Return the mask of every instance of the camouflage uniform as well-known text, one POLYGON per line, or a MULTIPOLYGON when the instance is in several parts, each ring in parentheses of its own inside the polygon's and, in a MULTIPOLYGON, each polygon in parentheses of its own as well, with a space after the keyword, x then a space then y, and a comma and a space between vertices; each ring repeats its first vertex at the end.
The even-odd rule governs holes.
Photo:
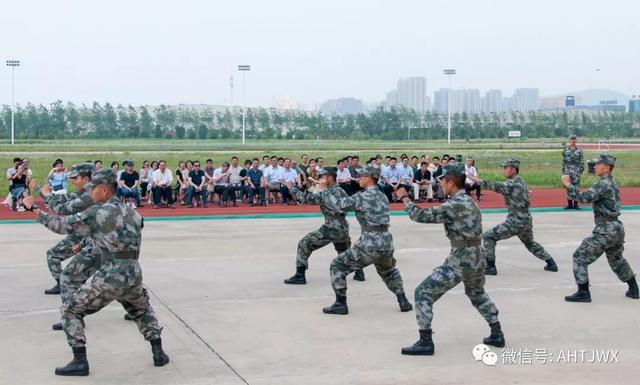
MULTIPOLYGON (((529 212, 530 203, 529 190, 527 185, 522 179, 519 174, 514 177, 504 182, 493 182, 481 181, 480 184, 483 189, 488 189, 494 191, 503 195, 506 207, 509 211, 505 222, 498 225, 483 234, 484 259, 488 261, 495 261, 495 249, 497 241, 506 239, 516 236, 521 240, 527 249, 536 257, 544 261, 548 261, 552 258, 544 248, 533 239, 532 218, 529 212)), ((520 162, 514 159, 510 159, 502 165, 519 168, 520 162)))
POLYGON ((339 185, 335 184, 317 193, 301 191, 295 187, 290 191, 296 201, 304 203, 320 205, 320 209, 325 218, 325 222, 319 229, 308 234, 299 241, 297 251, 296 266, 301 266, 308 267, 308 260, 312 252, 329 244, 332 243, 339 254, 350 248, 351 242, 349 235, 349 226, 344 213, 331 210, 323 203, 330 199, 336 200, 344 198, 348 196, 345 192, 339 185))
MULTIPOLYGON (((581 176, 584 171, 583 150, 577 147, 573 149, 569 146, 566 146, 563 152, 562 163, 562 173, 565 175, 569 175, 571 179, 571 184, 578 188, 580 188, 581 176)), ((567 199, 571 201, 568 208, 577 207, 575 201, 568 196, 567 199)), ((574 134, 569 139, 575 139, 574 134)))
MULTIPOLYGON (((75 348, 84 347, 86 341, 83 318, 100 310, 114 300, 124 301, 129 317, 134 319, 140 331, 147 341, 160 339, 161 330, 146 292, 143 288, 141 268, 137 260, 141 241, 142 217, 134 210, 121 203, 117 198, 113 197, 102 205, 95 205, 78 214, 62 217, 52 216, 40 211, 37 220, 53 232, 64 234, 72 234, 84 237, 91 237, 94 249, 105 262, 96 273, 75 292, 69 301, 64 303, 61 309, 64 329, 70 346, 75 348)), ((115 182, 115 175, 109 170, 94 173, 92 179, 93 185, 115 182)))
POLYGON ((340 198, 330 195, 324 205, 331 211, 345 213, 349 211, 355 211, 357 219, 361 226, 362 232, 360 237, 354 245, 342 253, 331 262, 330 269, 331 284, 337 296, 346 296, 346 276, 352 272, 373 264, 389 290, 398 295, 404 295, 403 282, 399 271, 395 266, 394 250, 392 234, 388 232, 389 222, 389 205, 386 196, 375 185, 365 190, 350 196, 340 198))
MULTIPOLYGON (((573 267, 575 280, 579 284, 585 284, 589 282, 588 273, 588 265, 596 261, 605 252, 610 267, 621 281, 625 282, 635 277, 635 274, 623 256, 625 232, 623 224, 618 218, 620 214, 620 193, 617 185, 610 175, 602 177, 587 191, 581 192, 577 186, 571 184, 567 189, 569 198, 584 203, 593 203, 595 226, 591 236, 583 240, 573 255, 573 267)), ((598 161, 607 160, 607 162, 614 162, 615 158, 606 155, 614 160, 601 159, 604 155, 600 155, 598 161)))
POLYGON ((449 255, 442 266, 436 267, 433 271, 415 290, 415 305, 417 322, 421 330, 430 329, 433 316, 432 306, 441 296, 461 282, 464 283, 466 295, 470 298, 473 305, 490 324, 498 321, 498 310, 484 289, 485 278, 484 271, 486 265, 481 251, 482 220, 480 211, 473 199, 466 194, 464 190, 460 190, 441 206, 430 208, 421 208, 408 201, 405 210, 413 221, 424 223, 443 223, 447 237, 452 241, 452 247, 449 255), (470 246, 461 244, 469 241, 470 246))

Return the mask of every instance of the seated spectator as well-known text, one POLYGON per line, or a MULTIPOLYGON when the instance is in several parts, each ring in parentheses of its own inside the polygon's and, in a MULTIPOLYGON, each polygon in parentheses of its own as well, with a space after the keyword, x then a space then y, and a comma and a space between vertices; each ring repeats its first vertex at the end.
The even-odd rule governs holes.
POLYGON ((189 170, 188 170, 186 161, 179 161, 178 168, 175 172, 176 181, 175 192, 175 201, 182 205, 186 205, 185 199, 187 191, 189 186, 188 179, 189 170))
POLYGON ((316 193, 320 191, 319 181, 320 177, 317 168, 317 164, 315 159, 310 160, 305 179, 307 184, 307 190, 311 192, 316 193))
POLYGON ((29 170, 23 163, 22 159, 18 158, 14 158, 14 167, 7 169, 7 179, 9 182, 9 192, 11 196, 11 208, 15 211, 23 211, 25 210, 22 204, 22 200, 28 196, 28 185, 30 181, 29 170))
POLYGON ((471 195, 471 192, 474 191, 476 192, 476 199, 481 202, 481 187, 479 183, 477 183, 469 177, 477 178, 479 177, 478 172, 475 166, 474 167, 475 162, 472 157, 467 157, 465 164, 465 172, 467 176, 465 183, 465 190, 468 195, 471 195))
POLYGON ((243 164, 243 166, 240 170, 241 189, 239 194, 241 198, 242 202, 248 202, 248 191, 246 188, 248 184, 247 183, 247 174, 252 165, 252 160, 248 159, 246 159, 243 164))
POLYGON ((413 183, 414 171, 410 165, 408 156, 404 156, 401 163, 398 167, 400 174, 400 186, 398 187, 403 187, 407 191, 411 191, 411 187, 413 183))
POLYGON ((140 181, 139 173, 134 170, 134 165, 133 161, 127 160, 124 163, 124 169, 118 182, 118 187, 116 193, 118 197, 131 207, 134 208, 141 206, 140 193, 138 188, 140 181), (135 204, 128 202, 131 198, 135 200, 135 204))
POLYGON ((228 191, 227 192, 229 198, 232 202, 233 206, 236 207, 238 198, 237 193, 242 191, 242 177, 239 175, 242 169, 239 165, 239 160, 237 156, 233 156, 231 159, 231 164, 228 169, 229 177, 228 191))
POLYGON ((291 168, 291 161, 289 158, 285 158, 283 164, 283 169, 281 173, 280 187, 280 191, 282 199, 282 204, 287 205, 291 197, 289 190, 286 183, 292 183, 294 186, 297 185, 297 178, 298 174, 295 169, 291 168))
POLYGON ((350 175, 351 192, 347 194, 352 195, 359 191, 360 189, 358 181, 358 173, 361 169, 359 162, 359 156, 355 155, 351 157, 351 162, 348 168, 350 175))
POLYGON ((420 191, 427 191, 427 199, 429 203, 433 201, 432 175, 428 168, 428 163, 424 161, 421 164, 419 169, 415 172, 414 177, 413 189, 414 193, 414 200, 419 203, 420 199, 420 191))
POLYGON ((150 179, 152 173, 151 170, 149 161, 143 160, 143 165, 139 172, 140 180, 140 194, 141 200, 146 200, 147 196, 150 179))
POLYGON ((324 171, 324 159, 320 157, 319 157, 317 158, 316 159, 316 168, 318 172, 324 171))
POLYGON ((420 169, 421 162, 419 162, 419 158, 418 157, 414 155, 411 159, 411 168, 412 168, 414 173, 419 169, 420 169))
POLYGON ((347 160, 343 158, 343 159, 338 160, 337 165, 336 181, 341 188, 349 195, 353 195, 352 184, 351 186, 352 177, 350 172, 346 165, 347 160))
POLYGON ((101 160, 97 160, 93 162, 95 163, 94 164, 95 170, 99 170, 102 169, 103 165, 103 162, 101 160))
POLYGON ((153 203, 153 194, 154 178, 154 174, 156 170, 158 170, 159 165, 157 161, 155 161, 155 160, 151 162, 151 166, 149 172, 149 184, 147 187, 148 203, 151 204, 153 203))
POLYGON ((397 190, 401 183, 400 171, 396 164, 398 159, 390 156, 388 166, 382 168, 381 178, 379 183, 389 202, 390 203, 394 202, 394 194, 397 190))
POLYGON ((170 208, 175 208, 174 204, 171 183, 172 185, 173 179, 172 172, 166 168, 166 161, 163 160, 159 161, 159 166, 158 170, 155 170, 153 174, 153 186, 154 208, 159 209, 161 205, 163 199, 170 208))
POLYGON ((263 178, 263 174, 259 167, 259 162, 258 158, 254 158, 252 162, 251 167, 247 170, 245 184, 245 192, 248 197, 249 206, 252 207, 254 206, 254 200, 257 193, 259 197, 259 204, 262 206, 266 205, 265 196, 265 189, 262 183, 263 178))
MULTIPOLYGON (((265 191, 270 194, 273 193, 280 192, 283 168, 278 165, 278 158, 274 155, 271 159, 271 165, 263 170, 263 175, 265 186, 265 191)), ((273 197, 272 202, 275 203, 275 197, 273 197)))
POLYGON ((195 161, 193 164, 193 169, 189 172, 188 176, 188 180, 189 186, 187 192, 187 201, 189 209, 194 207, 193 200, 195 195, 200 195, 201 202, 197 206, 208 207, 207 200, 208 192, 206 188, 206 183, 205 172, 200 169, 201 165, 199 161, 195 161))
POLYGON ((270 159, 272 158, 268 155, 264 155, 263 158, 263 162, 259 167, 259 168, 264 174, 264 170, 272 165, 270 159))
POLYGON ((67 192, 67 173, 62 160, 58 159, 54 162, 52 170, 49 173, 47 178, 53 194, 61 195, 65 195, 67 192))
POLYGON ((213 160, 211 159, 207 159, 205 163, 204 171, 205 177, 205 186, 207 190, 208 198, 208 200, 213 199, 214 192, 213 175, 215 168, 213 165, 213 160))
POLYGON ((229 193, 228 189, 229 183, 229 169, 230 165, 228 162, 224 162, 221 167, 215 170, 213 176, 214 189, 214 193, 219 194, 219 204, 221 208, 225 207, 225 202, 228 202, 229 198, 229 193))
POLYGON ((445 167, 448 163, 448 156, 446 159, 443 155, 443 159, 440 161, 437 156, 433 158, 438 165, 437 170, 432 174, 435 182, 434 189, 434 194, 438 201, 441 202, 445 200, 445 195, 444 197, 442 186, 440 186, 440 182, 438 178, 442 175, 444 165, 445 167))

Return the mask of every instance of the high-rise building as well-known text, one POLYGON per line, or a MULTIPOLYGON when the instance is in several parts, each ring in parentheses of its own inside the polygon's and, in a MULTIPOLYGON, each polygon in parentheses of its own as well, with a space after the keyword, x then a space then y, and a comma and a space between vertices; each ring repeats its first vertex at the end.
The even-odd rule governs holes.
POLYGON ((327 114, 335 115, 348 114, 356 114, 364 112, 364 106, 362 100, 351 97, 346 97, 344 98, 331 99, 323 103, 320 107, 320 112, 327 114))
POLYGON ((464 89, 457 92, 461 92, 462 104, 462 112, 465 112, 473 114, 479 113, 481 110, 481 102, 480 93, 478 89, 464 89))
POLYGON ((485 93, 483 100, 483 104, 482 111, 486 113, 499 113, 503 111, 502 104, 502 91, 498 89, 491 89, 485 93))
POLYGON ((297 110, 302 109, 300 104, 296 101, 290 97, 284 96, 274 97, 272 103, 272 107, 277 109, 288 110, 297 110))
POLYGON ((514 93, 514 110, 522 112, 534 111, 538 111, 540 109, 539 90, 536 88, 517 88, 514 93))
POLYGON ((629 112, 635 112, 640 113, 640 95, 634 95, 633 94, 632 99, 629 100, 629 112))
POLYGON ((434 93, 434 109, 441 112, 448 112, 449 92, 451 92, 451 113, 463 112, 465 92, 467 90, 458 90, 445 88, 441 88, 434 93))
POLYGON ((385 105, 388 109, 389 108, 398 104, 398 94, 397 90, 391 90, 387 92, 385 99, 385 105))
POLYGON ((411 77, 407 78, 402 78, 398 80, 396 89, 387 92, 385 104, 387 107, 396 106, 401 106, 421 112, 427 111, 429 103, 427 95, 427 89, 426 78, 422 77, 411 77))

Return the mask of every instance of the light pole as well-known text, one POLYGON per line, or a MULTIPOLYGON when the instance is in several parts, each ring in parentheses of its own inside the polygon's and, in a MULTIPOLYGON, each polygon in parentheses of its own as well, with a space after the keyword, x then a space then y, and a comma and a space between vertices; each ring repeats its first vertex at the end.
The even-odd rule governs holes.
POLYGON ((456 75, 456 70, 454 69, 444 69, 444 74, 448 76, 449 87, 448 90, 448 101, 447 105, 448 119, 448 144, 452 143, 451 142, 451 98, 452 88, 451 90, 452 75, 456 75))
POLYGON ((242 88, 243 86, 242 115, 242 144, 245 144, 245 112, 246 102, 245 98, 246 94, 245 81, 245 76, 246 72, 250 71, 250 65, 238 65, 238 71, 241 71, 243 76, 243 81, 242 88))
POLYGON ((14 109, 15 111, 14 104, 14 71, 15 67, 20 67, 20 60, 7 60, 6 63, 7 66, 11 67, 11 144, 14 145, 15 143, 15 126, 14 109))
MULTIPOLYGON (((590 70, 588 73, 588 89, 590 90, 592 87, 592 72, 594 72, 594 71, 590 70)), ((601 72, 600 71, 600 69, 596 67, 595 72, 601 72)))

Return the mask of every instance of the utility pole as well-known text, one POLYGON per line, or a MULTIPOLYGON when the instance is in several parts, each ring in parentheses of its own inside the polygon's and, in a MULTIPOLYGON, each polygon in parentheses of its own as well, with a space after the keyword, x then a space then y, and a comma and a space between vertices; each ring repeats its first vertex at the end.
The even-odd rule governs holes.
POLYGON ((14 69, 20 66, 20 60, 7 60, 6 65, 11 68, 11 145, 15 145, 15 113, 14 92, 14 69))

